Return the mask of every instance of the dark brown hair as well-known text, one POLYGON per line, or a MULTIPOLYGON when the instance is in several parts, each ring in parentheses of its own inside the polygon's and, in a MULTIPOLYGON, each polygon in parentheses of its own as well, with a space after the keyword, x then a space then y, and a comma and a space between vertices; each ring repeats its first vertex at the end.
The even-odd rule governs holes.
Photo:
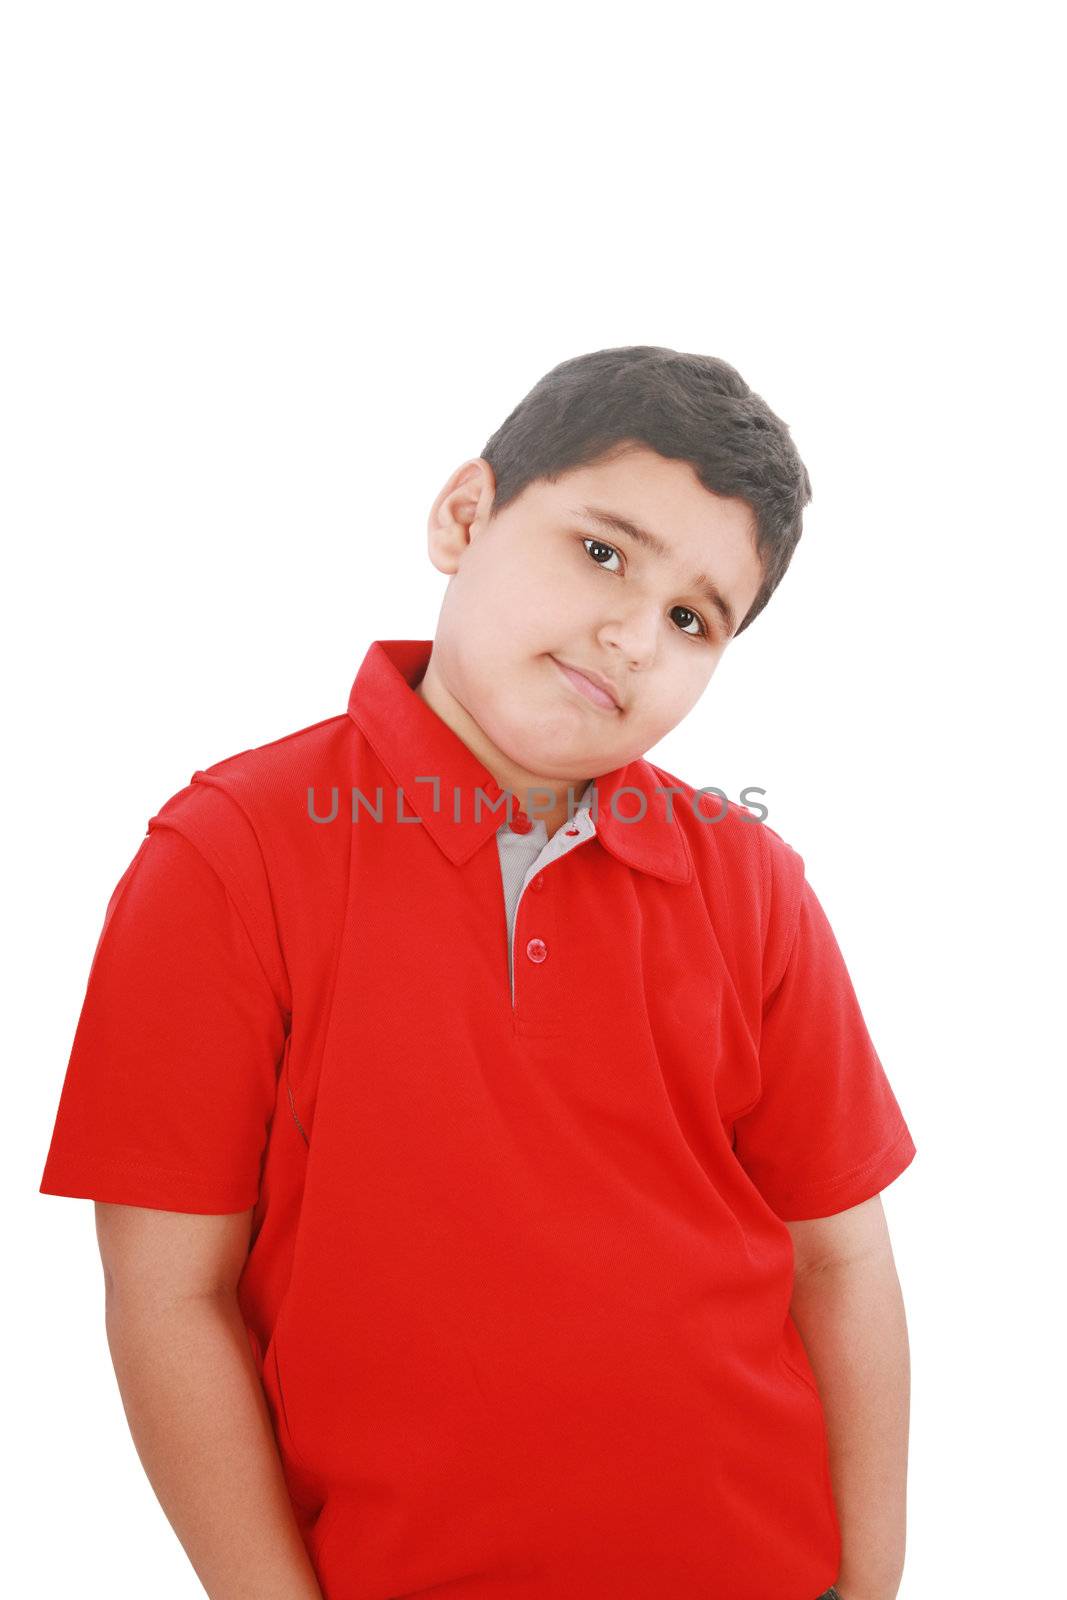
POLYGON ((737 630, 738 635, 760 613, 784 575, 802 532, 802 511, 813 496, 808 473, 794 445, 788 427, 723 359, 656 346, 637 345, 604 349, 564 360, 543 376, 491 436, 481 453, 495 471, 496 491, 490 520, 537 480, 554 481, 567 471, 618 455, 640 443, 666 458, 689 461, 704 487, 722 496, 742 498, 755 512, 757 549, 765 575, 755 600, 737 630))

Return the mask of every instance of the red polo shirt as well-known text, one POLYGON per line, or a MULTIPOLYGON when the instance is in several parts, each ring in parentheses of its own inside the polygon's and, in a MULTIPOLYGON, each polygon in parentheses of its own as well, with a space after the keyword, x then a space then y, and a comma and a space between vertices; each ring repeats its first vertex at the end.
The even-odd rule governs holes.
POLYGON ((835 1579, 840 1554, 823 1416, 813 1374, 789 1311, 794 1261, 786 1220, 833 1214, 878 1193, 908 1165, 916 1149, 866 1028, 838 945, 795 851, 771 828, 695 789, 642 759, 596 779, 595 827, 528 881, 515 908, 513 995, 497 833, 504 817, 497 783, 413 689, 428 662, 430 640, 372 643, 342 714, 203 770, 161 807, 106 907, 40 1190, 202 1214, 254 1207, 252 1246, 238 1289, 296 1514, 327 1600, 445 1594, 452 1600, 812 1600, 835 1579))

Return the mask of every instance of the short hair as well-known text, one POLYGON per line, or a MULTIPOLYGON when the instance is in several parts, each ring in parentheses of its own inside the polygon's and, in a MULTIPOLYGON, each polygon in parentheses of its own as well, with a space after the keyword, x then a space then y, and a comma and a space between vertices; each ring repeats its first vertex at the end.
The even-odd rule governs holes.
POLYGON ((759 591, 736 631, 741 633, 764 608, 787 569, 802 532, 802 513, 812 496, 810 479, 786 425, 724 359, 657 346, 636 345, 602 349, 561 361, 541 378, 490 437, 481 454, 495 472, 496 492, 489 521, 537 480, 553 481, 570 470, 621 455, 642 444, 666 458, 689 461, 704 487, 722 496, 742 498, 754 511, 757 552, 765 574, 759 591))

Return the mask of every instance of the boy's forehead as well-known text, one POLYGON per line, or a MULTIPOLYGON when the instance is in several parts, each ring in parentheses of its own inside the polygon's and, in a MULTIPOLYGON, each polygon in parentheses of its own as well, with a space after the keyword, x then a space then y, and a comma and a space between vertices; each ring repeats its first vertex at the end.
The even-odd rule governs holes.
POLYGON ((755 551, 756 515, 753 507, 739 496, 721 495, 706 487, 690 462, 666 458, 651 450, 643 449, 576 467, 553 480, 541 479, 530 485, 531 499, 564 515, 608 513, 623 533, 627 524, 642 531, 636 535, 642 544, 664 559, 681 544, 724 535, 743 536, 755 551))

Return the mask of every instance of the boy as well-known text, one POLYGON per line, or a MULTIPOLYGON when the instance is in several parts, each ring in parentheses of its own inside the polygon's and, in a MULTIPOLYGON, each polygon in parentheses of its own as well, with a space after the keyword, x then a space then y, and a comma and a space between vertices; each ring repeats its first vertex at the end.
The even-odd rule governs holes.
POLYGON ((569 359, 547 374, 434 500, 429 555, 449 579, 434 640, 373 642, 342 714, 201 770, 158 811, 107 907, 40 1189, 95 1199, 107 1290, 107 1332, 132 1433, 161 1502, 212 1600, 445 1596, 459 1600, 892 1600, 902 1571, 908 1368, 904 1315, 878 1196, 916 1153, 801 857, 766 824, 642 759, 696 704, 728 642, 758 615, 790 563, 811 485, 785 426, 724 361, 639 345, 569 359))

